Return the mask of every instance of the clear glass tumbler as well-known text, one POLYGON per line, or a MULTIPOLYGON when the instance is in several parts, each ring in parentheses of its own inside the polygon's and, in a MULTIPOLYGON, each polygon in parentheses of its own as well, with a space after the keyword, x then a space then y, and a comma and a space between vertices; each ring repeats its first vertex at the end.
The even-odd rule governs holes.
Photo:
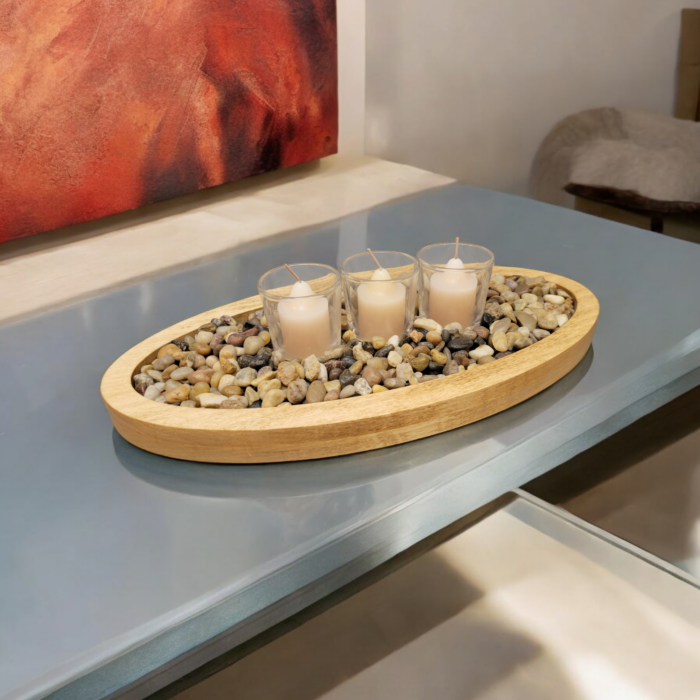
POLYGON ((370 253, 363 253, 347 258, 341 266, 346 309, 349 326, 361 340, 370 340, 377 335, 387 340, 394 335, 402 336, 410 330, 415 316, 418 274, 418 263, 414 257, 404 253, 387 251, 373 251, 382 267, 379 271, 370 253))
POLYGON ((322 358, 325 353, 341 345, 341 313, 342 297, 340 276, 337 270, 327 265, 308 263, 289 266, 302 281, 297 283, 285 266, 273 269, 259 278, 258 286, 274 349, 282 352, 285 358, 303 360, 312 355, 322 358))
POLYGON ((421 316, 435 320, 443 326, 456 322, 464 328, 477 324, 482 317, 494 263, 494 255, 490 250, 478 245, 459 243, 457 250, 458 259, 455 255, 455 243, 429 245, 420 250, 418 256, 420 266, 419 304, 421 316))

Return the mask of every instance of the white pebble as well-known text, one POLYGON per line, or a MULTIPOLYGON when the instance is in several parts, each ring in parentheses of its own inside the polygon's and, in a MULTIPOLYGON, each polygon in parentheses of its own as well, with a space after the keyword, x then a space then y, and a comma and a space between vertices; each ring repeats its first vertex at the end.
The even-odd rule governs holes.
POLYGON ((521 296, 522 301, 528 303, 526 304, 534 303, 538 302, 540 298, 537 296, 533 294, 529 293, 526 293, 521 296))
POLYGON ((220 406, 227 398, 223 395, 209 392, 197 395, 197 400, 200 406, 206 408, 212 408, 220 406))
POLYGON ((165 389, 165 382, 158 382, 153 385, 153 386, 159 390, 161 392, 163 392, 165 389))
POLYGON ((157 389, 155 385, 150 385, 146 390, 144 394, 145 398, 152 401, 156 400, 162 393, 159 389, 157 389))
POLYGON ((420 379, 423 375, 423 373, 419 372, 415 372, 414 375, 417 379, 420 379))
POLYGON ((491 278, 491 282, 501 285, 505 283, 505 276, 501 274, 493 274, 491 278))
POLYGON ((404 361, 402 355, 395 351, 391 351, 388 355, 387 358, 389 366, 396 367, 404 361))
POLYGON ((400 339, 398 335, 393 335, 388 339, 387 344, 392 345, 397 348, 400 339))
POLYGON ((548 294, 543 297, 544 301, 555 305, 559 305, 565 302, 564 297, 558 295, 548 294))
POLYGON ((453 322, 449 324, 447 324, 444 328, 444 330, 446 330, 450 332, 462 332, 463 328, 461 324, 457 322, 453 322))
POLYGON ((430 331, 433 330, 441 333, 443 329, 442 326, 435 321, 431 319, 421 318, 417 318, 414 322, 414 327, 417 328, 430 331))
POLYGON ((324 382, 328 380, 328 373, 325 364, 321 363, 320 366, 319 372, 318 379, 319 380, 324 382))
POLYGON ((484 344, 469 352, 470 358, 477 360, 482 357, 490 356, 494 354, 494 350, 491 346, 484 344))
POLYGON ((157 403, 161 403, 165 404, 166 402, 166 400, 164 394, 162 394, 154 400, 157 403))
POLYGON ((530 333, 530 330, 526 327, 519 327, 518 329, 518 333, 519 333, 524 337, 529 337, 530 333))
POLYGON ((568 318, 566 314, 559 314, 555 316, 555 317, 558 323, 559 327, 562 327, 568 320, 568 318))
POLYGON ((204 331, 200 331, 195 337, 195 341, 199 343, 209 344, 214 336, 214 334, 210 332, 204 331))

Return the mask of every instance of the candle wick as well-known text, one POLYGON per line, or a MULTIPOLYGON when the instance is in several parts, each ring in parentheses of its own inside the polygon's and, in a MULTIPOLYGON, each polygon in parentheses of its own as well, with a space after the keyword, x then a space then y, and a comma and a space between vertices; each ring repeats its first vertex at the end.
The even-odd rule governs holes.
POLYGON ((377 266, 378 269, 383 269, 382 266, 371 249, 368 246, 367 250, 371 256, 377 266))
POLYGON ((459 256, 458 255, 459 237, 456 237, 455 246, 455 253, 454 258, 457 259, 458 259, 459 256))
POLYGON ((300 283, 302 281, 296 273, 292 270, 288 264, 285 264, 284 266, 296 280, 296 281, 300 283))

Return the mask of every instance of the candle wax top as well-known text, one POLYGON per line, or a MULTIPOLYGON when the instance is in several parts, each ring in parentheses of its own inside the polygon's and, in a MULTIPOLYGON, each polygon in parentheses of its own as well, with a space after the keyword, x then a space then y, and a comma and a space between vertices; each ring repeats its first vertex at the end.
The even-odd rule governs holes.
POLYGON ((464 270, 464 265, 460 258, 451 258, 446 265, 446 269, 459 269, 464 270))
POLYGON ((378 268, 373 274, 371 280, 374 281, 384 281, 391 280, 391 275, 387 270, 383 268, 378 268))
POLYGON ((294 284, 290 293, 288 297, 303 297, 315 295, 310 286, 307 282, 301 281, 294 284))

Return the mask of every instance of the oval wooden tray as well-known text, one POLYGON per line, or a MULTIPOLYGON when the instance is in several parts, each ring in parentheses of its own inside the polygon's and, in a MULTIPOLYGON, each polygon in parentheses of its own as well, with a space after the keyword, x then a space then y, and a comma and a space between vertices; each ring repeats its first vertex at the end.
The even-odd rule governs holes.
POLYGON ((186 460, 232 464, 295 461, 361 452, 419 439, 472 423, 507 409, 546 389, 571 371, 582 359, 590 346, 599 314, 599 303, 591 291, 574 281, 554 274, 527 269, 496 267, 494 271, 505 275, 542 276, 569 292, 576 301, 576 311, 569 321, 552 335, 527 348, 474 371, 461 373, 438 380, 383 393, 325 403, 302 405, 280 410, 275 408, 238 410, 184 409, 147 400, 134 390, 131 379, 136 370, 153 359, 159 348, 174 339, 182 338, 213 318, 226 313, 241 321, 262 306, 258 296, 232 303, 191 318, 158 333, 129 350, 108 369, 102 380, 101 393, 115 427, 126 440, 143 449, 160 455, 186 460))

